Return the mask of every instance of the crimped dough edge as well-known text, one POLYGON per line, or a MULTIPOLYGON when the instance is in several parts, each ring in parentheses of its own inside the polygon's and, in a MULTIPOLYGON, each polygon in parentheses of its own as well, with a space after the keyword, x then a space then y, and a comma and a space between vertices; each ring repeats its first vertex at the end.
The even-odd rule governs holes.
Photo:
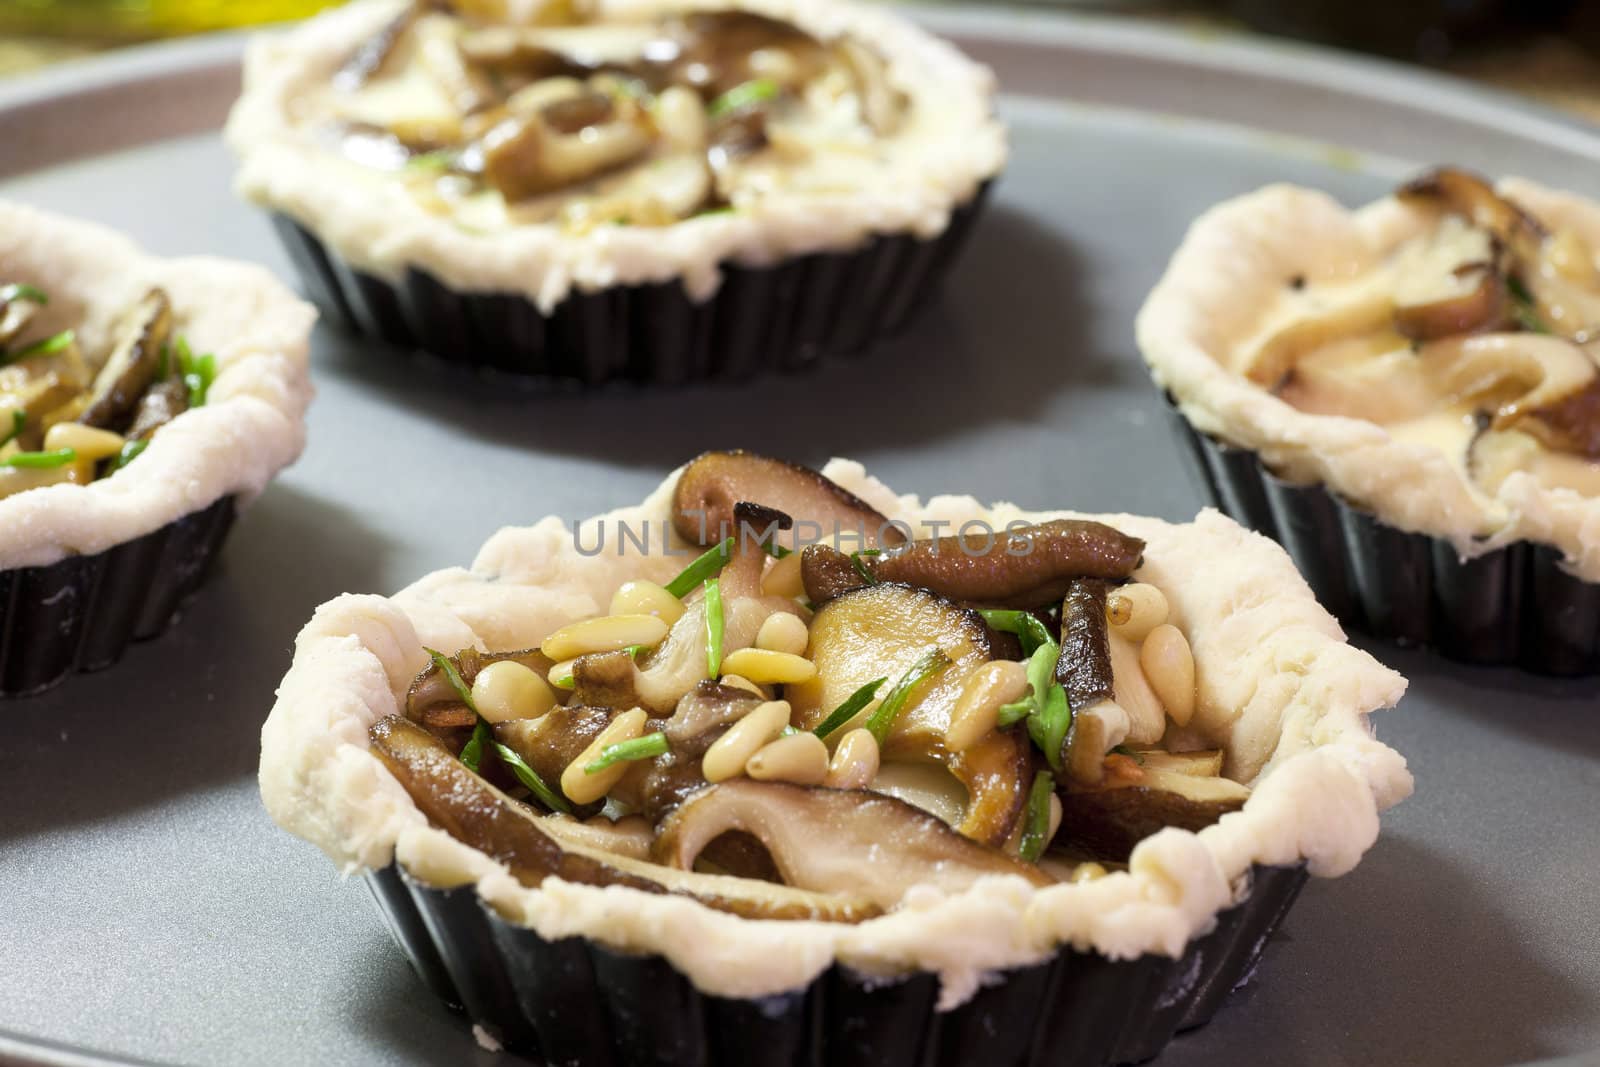
MULTIPOLYGON (((1126 514, 1100 517, 1149 542, 1139 576, 1167 590, 1175 621, 1189 634, 1197 663, 1196 738, 1230 746, 1230 774, 1255 786, 1245 807, 1198 833, 1168 828, 1137 845, 1128 870, 1093 882, 1034 890, 1019 878, 986 878, 961 895, 914 889, 897 912, 855 926, 739 919, 685 899, 547 880, 537 891, 523 888, 498 863, 431 827, 399 784, 368 751, 367 728, 380 717, 401 712, 407 686, 428 661, 423 647, 498 649, 529 646, 575 616, 603 611, 614 588, 629 576, 666 580, 684 565, 685 555, 629 555, 624 574, 612 549, 585 557, 559 518, 497 532, 471 566, 432 573, 393 597, 346 595, 322 605, 297 639, 294 660, 263 729, 260 784, 266 807, 279 825, 316 844, 348 874, 399 862, 427 882, 443 886, 471 883, 500 914, 550 939, 584 935, 625 951, 661 954, 706 994, 756 998, 801 988, 836 960, 869 973, 935 972, 941 980, 941 1010, 958 1006, 994 971, 1038 963, 1064 944, 1122 960, 1150 952, 1175 957, 1245 890, 1250 866, 1307 863, 1310 873, 1330 878, 1349 871, 1377 838, 1379 813, 1410 794, 1413 782, 1401 755, 1374 739, 1367 715, 1399 701, 1406 680, 1349 644, 1279 547, 1209 509, 1182 526, 1126 514)), ((835 459, 823 472, 891 517, 909 522, 1038 519, 1071 513, 1030 514, 1004 503, 987 509, 970 497, 899 497, 851 461, 835 459)), ((676 472, 645 503, 581 523, 583 545, 594 548, 599 522, 665 529, 676 472)))
MULTIPOLYGON (((1225 202, 1205 212, 1192 225, 1159 283, 1150 293, 1137 318, 1137 340, 1155 381, 1172 395, 1183 415, 1197 430, 1260 454, 1270 469, 1294 482, 1320 483, 1395 527, 1448 540, 1464 561, 1522 540, 1552 545, 1563 554, 1565 568, 1586 582, 1600 582, 1600 500, 1570 490, 1542 488, 1530 474, 1512 474, 1492 500, 1474 492, 1464 474, 1435 449, 1398 440, 1378 424, 1357 418, 1306 414, 1228 370, 1220 357, 1248 334, 1257 312, 1296 273, 1313 280, 1347 275, 1418 233, 1424 214, 1391 196, 1351 211, 1321 192, 1279 183, 1225 202)), ((1600 204, 1520 178, 1506 178, 1497 188, 1555 228, 1572 228, 1592 247, 1600 247, 1600 204)))
POLYGON ((326 80, 354 48, 402 9, 397 0, 359 0, 280 35, 257 38, 246 56, 243 94, 228 120, 226 139, 241 162, 236 185, 241 196, 265 208, 287 214, 314 232, 343 259, 360 269, 397 281, 410 267, 425 270, 456 290, 524 294, 547 314, 571 292, 681 279, 693 300, 707 300, 719 286, 723 262, 762 267, 795 255, 853 249, 875 235, 908 233, 927 240, 945 231, 953 210, 969 201, 1003 167, 1007 153, 1004 127, 993 114, 994 75, 949 45, 884 8, 836 0, 599 0, 606 14, 738 8, 782 18, 822 36, 847 31, 873 43, 889 60, 890 79, 904 90, 940 101, 943 134, 926 142, 914 162, 887 172, 876 187, 832 195, 774 195, 737 214, 704 216, 663 227, 606 227, 586 235, 563 234, 550 225, 521 225, 492 234, 474 234, 426 211, 396 183, 353 183, 332 165, 327 147, 311 143, 288 119, 289 104, 304 87, 326 80))
POLYGON ((85 485, 61 484, 25 491, 0 500, 0 570, 49 565, 73 554, 91 555, 135 539, 232 494, 253 500, 277 472, 300 456, 305 440, 304 416, 312 394, 308 371, 308 337, 317 314, 262 268, 205 256, 167 259, 147 255, 126 238, 106 228, 0 200, 0 259, 8 273, 44 289, 51 301, 40 313, 41 330, 54 332, 72 325, 88 350, 102 350, 124 311, 152 284, 164 287, 173 302, 176 332, 185 335, 196 352, 215 353, 219 370, 204 407, 187 411, 157 433, 137 461, 112 475, 85 485))

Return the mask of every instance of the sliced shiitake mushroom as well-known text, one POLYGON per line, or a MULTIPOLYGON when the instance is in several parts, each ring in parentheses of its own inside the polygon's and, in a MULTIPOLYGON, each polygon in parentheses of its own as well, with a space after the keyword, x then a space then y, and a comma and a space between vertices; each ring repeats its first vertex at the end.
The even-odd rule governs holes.
POLYGON ((980 615, 925 590, 894 584, 879 584, 836 597, 818 610, 811 627, 810 654, 818 670, 812 681, 785 687, 798 727, 812 730, 858 689, 879 676, 889 678, 879 697, 931 648, 941 649, 952 665, 917 686, 883 746, 884 761, 939 762, 968 790, 968 803, 958 831, 976 840, 997 845, 1008 839, 1024 809, 1031 776, 1030 744, 1021 730, 997 731, 959 753, 951 753, 943 742, 964 679, 974 669, 991 658, 987 629, 980 615))
POLYGON ((610 723, 613 718, 627 709, 617 708, 557 705, 538 718, 512 720, 496 724, 492 728, 495 739, 515 751, 545 783, 558 783, 567 767, 585 751, 610 723))
POLYGON ((865 568, 877 581, 906 583, 958 601, 1001 607, 1034 608, 1060 599, 1076 580, 1083 578, 1124 579, 1138 567, 1145 542, 1103 523, 1088 520, 1058 519, 996 532, 986 530, 981 537, 958 535, 919 540, 876 556, 861 557, 865 568))
POLYGON ((938 818, 892 797, 874 793, 735 779, 705 789, 677 808, 664 822, 652 853, 659 863, 690 871, 703 849, 726 833, 738 831, 760 840, 786 885, 827 894, 855 893, 886 910, 896 906, 912 886, 931 885, 948 893, 961 892, 986 875, 1015 875, 1041 887, 1053 882, 1035 867, 957 833, 938 818))
POLYGON ((375 34, 361 43, 334 75, 333 82, 338 89, 349 92, 360 88, 381 72, 401 40, 414 24, 425 7, 420 3, 410 3, 375 34))
POLYGON ((1095 859, 1125 862, 1138 842, 1168 826, 1197 831, 1216 822, 1223 815, 1240 809, 1248 798, 1249 789, 1227 778, 1197 775, 1186 770, 1163 768, 1145 753, 1146 764, 1136 776, 1108 776, 1103 786, 1095 787, 1070 782, 1060 793, 1064 817, 1055 840, 1095 859))
MULTIPOLYGON (((463 682, 470 688, 481 671, 490 664, 507 660, 516 662, 530 669, 546 680, 553 662, 537 648, 484 653, 471 648, 464 648, 450 658, 463 682)), ((447 676, 432 662, 415 678, 408 690, 406 702, 406 716, 416 722, 425 722, 425 713, 436 706, 460 705, 459 697, 447 676)))
POLYGON ((45 296, 34 287, 18 283, 0 284, 0 351, 4 351, 18 339, 45 303, 45 296))
POLYGON ((145 392, 158 377, 163 360, 162 353, 171 336, 173 324, 172 308, 165 291, 152 288, 127 312, 118 328, 111 354, 97 375, 91 390, 88 405, 78 421, 93 427, 119 431, 127 426, 145 392))
POLYGON ((851 557, 830 545, 818 543, 806 546, 802 551, 801 566, 802 581, 808 598, 814 606, 820 606, 844 594, 870 585, 874 581, 860 560, 865 557, 851 557))
POLYGON ((1396 331, 1410 340, 1425 342, 1460 334, 1499 329, 1507 323, 1508 297, 1502 250, 1492 235, 1451 215, 1442 222, 1406 264, 1396 281, 1394 323, 1396 331))
POLYGON ((1510 200, 1502 196, 1482 177, 1458 168, 1439 167, 1405 183, 1394 194, 1402 201, 1429 205, 1458 215, 1492 235, 1518 260, 1530 260, 1537 257, 1539 245, 1545 235, 1544 227, 1537 219, 1510 200))
POLYGON ((417 725, 400 716, 390 716, 376 722, 369 731, 373 754, 394 776, 429 821, 463 843, 502 863, 524 886, 537 887, 549 876, 579 884, 625 887, 651 893, 671 892, 690 896, 708 906, 749 918, 858 922, 875 914, 879 909, 855 893, 827 895, 752 880, 708 877, 647 864, 580 843, 575 834, 563 834, 567 842, 558 842, 529 808, 512 800, 462 764, 450 750, 417 725))
POLYGON ((149 387, 141 398, 125 435, 128 439, 146 439, 189 408, 189 389, 183 378, 174 376, 155 383, 149 387))
POLYGON ((483 136, 478 145, 482 155, 484 177, 509 201, 518 201, 545 194, 598 176, 639 158, 651 147, 649 131, 629 116, 612 114, 598 124, 582 126, 575 132, 564 132, 551 124, 546 113, 555 101, 534 114, 505 113, 483 136))
POLYGON ((689 463, 680 475, 674 492, 672 519, 675 531, 691 544, 712 545, 738 531, 734 508, 740 501, 759 504, 791 516, 795 522, 821 528, 822 536, 860 537, 865 548, 907 541, 905 532, 861 499, 810 468, 741 450, 706 452, 689 463))
POLYGON ((809 81, 821 69, 827 54, 815 37, 791 23, 754 12, 731 10, 706 10, 687 13, 666 21, 660 38, 646 47, 647 64, 640 70, 655 87, 676 84, 696 88, 708 101, 741 85, 763 77, 789 89, 809 81))
POLYGON ((1519 429, 1533 436, 1550 449, 1574 454, 1592 460, 1600 460, 1600 375, 1584 386, 1562 397, 1529 409, 1525 418, 1512 423, 1519 429))

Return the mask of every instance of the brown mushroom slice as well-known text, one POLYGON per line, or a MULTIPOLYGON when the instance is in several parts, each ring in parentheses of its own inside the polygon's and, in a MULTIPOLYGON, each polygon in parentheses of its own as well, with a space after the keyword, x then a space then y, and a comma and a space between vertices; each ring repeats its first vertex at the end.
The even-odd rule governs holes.
MULTIPOLYGON (((492 663, 509 660, 527 667, 547 681, 552 661, 537 648, 485 653, 467 647, 449 658, 464 683, 470 688, 481 671, 492 663)), ((414 721, 421 721, 421 714, 434 706, 460 704, 459 697, 450 681, 432 662, 413 681, 408 690, 406 702, 406 715, 414 721)))
POLYGON ((1240 809, 1249 796, 1249 789, 1227 778, 1202 776, 1158 767, 1147 767, 1132 779, 1108 776, 1104 787, 1092 787, 1069 783, 1065 790, 1059 789, 1064 816, 1055 840, 1095 859, 1125 862, 1139 841, 1169 826, 1196 832, 1214 823, 1223 815, 1240 809))
POLYGON ((12 345, 33 320, 44 303, 37 289, 20 283, 0 284, 0 352, 12 345))
POLYGON ((1411 340, 1425 342, 1451 336, 1503 328, 1508 320, 1508 293, 1501 252, 1491 234, 1452 216, 1447 218, 1407 258, 1395 284, 1394 326, 1397 332, 1411 340))
POLYGON ((560 95, 552 95, 549 83, 538 83, 511 100, 508 109, 483 134, 477 145, 482 155, 484 177, 509 201, 519 201, 554 192, 605 174, 640 159, 651 147, 651 134, 636 105, 616 101, 575 82, 554 86, 560 95))
POLYGON ((1514 421, 1513 425, 1537 439, 1552 450, 1570 453, 1592 460, 1600 460, 1600 375, 1585 386, 1561 398, 1530 409, 1522 419, 1514 421))
POLYGON ((1225 755, 1222 749, 1211 749, 1182 752, 1173 752, 1150 746, 1129 745, 1127 749, 1144 773, 1165 772, 1202 777, 1221 777, 1225 755))
POLYGON ((355 91, 381 72, 402 39, 415 23, 424 8, 421 3, 410 3, 376 33, 364 41, 350 56, 334 75, 333 84, 342 91, 355 91))
POLYGON ((167 295, 161 289, 151 289, 127 312, 119 326, 110 356, 99 372, 91 389, 88 405, 78 421, 93 427, 119 431, 127 426, 147 389, 157 379, 163 360, 162 353, 172 334, 173 314, 167 295))
POLYGON ((492 726, 495 739, 515 751, 543 781, 554 786, 571 763, 580 756, 610 723, 613 718, 627 709, 600 707, 558 706, 538 718, 506 721, 492 726))
POLYGON ((171 377, 150 386, 141 398, 125 436, 130 439, 146 439, 189 408, 189 393, 188 386, 181 377, 171 377))
POLYGON ((865 571, 865 567, 857 562, 861 557, 854 559, 830 545, 818 543, 806 546, 802 551, 801 568, 802 581, 808 598, 813 605, 819 607, 837 597, 872 584, 872 580, 865 571))
POLYGON ((710 10, 687 13, 667 21, 659 40, 651 43, 644 54, 652 61, 644 70, 652 84, 682 84, 698 89, 708 101, 747 82, 764 78, 791 90, 813 79, 826 62, 826 52, 815 37, 791 23, 750 11, 710 10))
POLYGON ((1552 447, 1583 448, 1587 440, 1586 422, 1589 402, 1581 395, 1593 388, 1600 366, 1584 348, 1558 337, 1522 333, 1485 335, 1438 343, 1425 350, 1422 360, 1426 374, 1442 396, 1477 399, 1496 410, 1491 424, 1494 430, 1520 430, 1534 435, 1547 434, 1552 447))
POLYGON ((631 814, 616 820, 600 814, 583 821, 566 815, 555 814, 536 817, 541 828, 562 845, 638 861, 648 861, 655 835, 653 826, 643 817, 631 814))
POLYGON ((459 48, 460 26, 455 20, 446 15, 435 13, 417 19, 411 33, 415 46, 416 63, 428 76, 459 114, 471 115, 494 105, 500 97, 491 77, 467 63, 459 48))
POLYGON ((460 36, 458 46, 462 55, 470 64, 482 68, 500 78, 518 77, 531 81, 560 77, 583 79, 599 71, 600 65, 588 57, 576 56, 550 47, 543 32, 531 27, 493 25, 467 28, 460 36))
POLYGON ((1003 607, 1031 608, 1059 600, 1079 578, 1123 579, 1138 567, 1145 542, 1103 523, 1088 520, 1058 519, 999 532, 986 530, 981 537, 950 536, 917 541, 875 557, 864 557, 864 566, 878 581, 910 584, 958 601, 1003 607))
MULTIPOLYGON (((859 537, 864 548, 907 541, 905 532, 862 500, 810 468, 745 451, 709 451, 692 460, 681 473, 674 492, 672 519, 676 533, 693 544, 712 545, 738 530, 733 508, 740 502, 750 502, 781 511, 795 520, 797 536, 813 530, 814 536, 805 539, 859 537)), ((780 539, 785 547, 795 548, 794 536, 780 539)))
POLYGON ((1329 306, 1308 308, 1270 334, 1254 348, 1244 347, 1230 368, 1266 389, 1279 389, 1302 357, 1340 340, 1370 335, 1393 326, 1394 295, 1377 287, 1362 287, 1349 297, 1329 306))
POLYGON ((551 876, 576 884, 625 887, 652 893, 670 892, 690 896, 708 906, 748 918, 789 919, 854 922, 870 917, 878 910, 855 893, 829 896, 753 881, 688 874, 589 847, 570 834, 565 845, 545 830, 541 819, 463 765, 442 743, 402 716, 389 716, 374 724, 369 731, 373 755, 389 770, 429 821, 459 841, 504 864, 521 884, 535 889, 551 876))
POLYGON ((967 790, 970 801, 957 830, 975 840, 996 844, 1006 841, 1024 809, 1031 777, 1028 740, 1020 730, 998 731, 958 754, 949 752, 943 740, 966 675, 991 658, 987 628, 978 614, 923 589, 884 583, 841 595, 821 607, 811 622, 810 655, 818 670, 813 680, 785 687, 797 728, 813 729, 852 694, 876 677, 889 679, 880 696, 932 647, 940 648, 953 663, 914 689, 883 747, 883 761, 933 762, 945 765, 967 790))
POLYGON ((1055 669, 1056 680, 1062 685, 1072 709, 1085 709, 1098 702, 1115 699, 1115 679, 1110 649, 1110 630, 1106 614, 1108 583, 1098 579, 1079 579, 1072 582, 1063 600, 1061 619, 1060 650, 1055 669))
POLYGON ((736 831, 756 837, 769 853, 785 885, 822 893, 855 893, 886 910, 895 907, 913 886, 926 885, 952 894, 969 888, 983 876, 1016 875, 1041 888, 1054 883, 1035 867, 957 833, 940 819, 898 799, 882 794, 736 779, 707 788, 680 806, 664 821, 653 852, 658 863, 689 871, 703 850, 722 835, 736 831))
POLYGON ((1513 202, 1502 196, 1482 177, 1459 168, 1440 167, 1407 182, 1396 191, 1396 198, 1407 202, 1430 205, 1455 214, 1490 233, 1520 262, 1536 258, 1545 232, 1539 221, 1513 202))

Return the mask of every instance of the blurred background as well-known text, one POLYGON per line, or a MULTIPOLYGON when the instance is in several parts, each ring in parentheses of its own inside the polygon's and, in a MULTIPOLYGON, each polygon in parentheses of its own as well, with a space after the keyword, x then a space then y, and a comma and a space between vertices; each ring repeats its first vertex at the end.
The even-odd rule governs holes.
MULTIPOLYGON (((1528 95, 1600 122, 1600 4, 1590 0, 1193 0, 1183 3, 1130 0, 1060 0, 1050 6, 1189 24, 1207 32, 1248 32, 1309 41, 1427 66, 1528 95)), ((338 0, 0 0, 0 77, 139 41, 305 17, 338 0)))

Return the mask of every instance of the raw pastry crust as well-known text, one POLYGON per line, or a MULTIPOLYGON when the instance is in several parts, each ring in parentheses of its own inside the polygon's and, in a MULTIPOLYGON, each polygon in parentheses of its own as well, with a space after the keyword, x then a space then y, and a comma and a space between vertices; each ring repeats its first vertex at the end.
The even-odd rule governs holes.
POLYGON ((682 278, 692 298, 706 300, 718 287, 722 261, 758 267, 790 256, 853 249, 874 234, 908 233, 927 239, 944 232, 953 209, 967 202, 1005 164, 1005 129, 993 115, 993 73, 889 11, 874 5, 825 0, 598 0, 603 13, 628 14, 672 10, 741 8, 784 19, 823 37, 848 32, 872 43, 888 59, 890 82, 914 96, 938 121, 870 187, 831 195, 772 195, 735 214, 707 215, 664 227, 611 226, 583 236, 562 233, 552 225, 522 225, 494 233, 472 233, 422 208, 398 182, 363 180, 292 122, 292 102, 310 86, 322 85, 357 46, 401 10, 396 0, 360 0, 282 35, 258 40, 246 56, 245 90, 228 123, 226 138, 241 162, 237 185, 242 197, 297 219, 354 266, 394 281, 415 265, 457 290, 522 293, 547 313, 569 293, 682 278))
MULTIPOLYGON (((1303 274, 1310 282, 1355 276, 1419 233, 1426 214, 1389 197, 1351 212, 1322 192, 1278 184, 1216 206, 1197 219, 1137 317, 1137 339, 1156 382, 1172 394, 1184 416, 1197 430, 1259 453, 1271 469, 1293 482, 1320 483, 1400 529, 1448 539, 1465 560, 1520 540, 1547 543, 1562 551, 1567 569, 1587 582, 1600 581, 1600 500, 1570 490, 1541 487, 1530 474, 1513 473, 1491 499, 1469 484, 1464 473, 1437 450, 1396 439, 1379 424, 1361 419, 1304 413, 1227 369, 1227 355, 1245 340, 1290 278, 1303 274)), ((1499 190, 1556 229, 1571 228, 1592 247, 1600 247, 1600 204, 1512 177, 1500 183, 1499 190)))
MULTIPOLYGON (((1351 869, 1377 837, 1380 812, 1410 794, 1412 781, 1402 756, 1373 738, 1367 713, 1396 703, 1405 680, 1349 644, 1279 547, 1210 510, 1184 526, 1124 514, 1100 517, 1148 541, 1141 578, 1163 588, 1195 651, 1199 692, 1192 729, 1197 740, 1229 747, 1229 774, 1255 786, 1247 805, 1198 834, 1168 828, 1140 843, 1128 871, 1088 883, 1034 890, 1020 878, 991 878, 956 896, 915 889, 898 911, 859 925, 743 920, 682 898, 548 881, 538 890, 525 889, 494 861, 430 826, 395 779, 368 753, 367 728, 378 718, 401 711, 408 683, 428 663, 424 648, 525 648, 573 617, 603 611, 614 588, 630 576, 666 580, 683 566, 687 549, 617 558, 616 523, 662 530, 676 472, 647 501, 581 524, 581 543, 595 555, 579 553, 572 530, 556 518, 494 534, 470 569, 435 571, 392 598, 346 595, 323 605, 299 636, 294 661, 263 730, 260 784, 266 806, 277 823, 316 844, 348 873, 398 861, 426 881, 445 886, 471 883, 503 915, 552 939, 580 934, 631 951, 662 954, 706 993, 725 996, 762 997, 802 987, 836 959, 870 973, 937 972, 945 1010, 970 997, 986 972, 1038 962, 1064 943, 1123 959, 1152 952, 1176 957, 1243 890, 1250 865, 1307 862, 1312 874, 1334 877, 1351 869)), ((823 472, 888 516, 913 524, 1046 518, 1003 504, 986 509, 970 497, 899 497, 851 462, 834 459, 823 472)))
POLYGON ((205 406, 185 412, 155 435, 139 459, 114 475, 85 485, 63 484, 29 490, 0 500, 0 570, 49 565, 71 554, 94 554, 142 536, 231 494, 253 499, 278 471, 296 459, 304 447, 304 414, 312 394, 308 373, 308 337, 317 313, 260 268, 213 258, 162 259, 143 254, 130 240, 99 226, 49 214, 19 204, 0 201, 0 260, 10 274, 34 284, 51 296, 40 316, 41 329, 52 332, 72 326, 88 351, 102 351, 119 316, 151 285, 165 287, 175 308, 175 328, 199 352, 215 353, 219 369, 205 406))

